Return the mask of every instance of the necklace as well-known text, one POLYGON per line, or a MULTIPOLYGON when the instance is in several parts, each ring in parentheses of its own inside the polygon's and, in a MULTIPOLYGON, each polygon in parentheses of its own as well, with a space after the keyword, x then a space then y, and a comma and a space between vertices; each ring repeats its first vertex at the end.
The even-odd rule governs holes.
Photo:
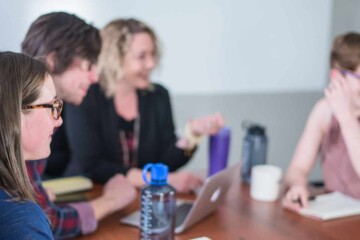
POLYGON ((138 115, 135 119, 133 129, 133 147, 131 150, 129 147, 125 132, 124 130, 120 130, 119 134, 120 136, 120 141, 122 149, 122 160, 125 167, 136 167, 137 165, 138 149, 140 130, 140 114, 138 114, 138 115))

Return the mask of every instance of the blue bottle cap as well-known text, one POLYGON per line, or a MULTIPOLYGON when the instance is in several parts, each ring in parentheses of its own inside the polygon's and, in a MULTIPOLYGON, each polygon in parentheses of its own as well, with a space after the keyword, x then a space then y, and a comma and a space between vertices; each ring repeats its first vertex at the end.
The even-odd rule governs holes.
POLYGON ((143 180, 147 183, 151 185, 163 185, 167 184, 167 178, 169 170, 168 166, 165 165, 161 163, 156 163, 158 164, 146 164, 143 169, 142 174, 143 180), (147 173, 150 168, 151 181, 149 182, 147 178, 147 173))

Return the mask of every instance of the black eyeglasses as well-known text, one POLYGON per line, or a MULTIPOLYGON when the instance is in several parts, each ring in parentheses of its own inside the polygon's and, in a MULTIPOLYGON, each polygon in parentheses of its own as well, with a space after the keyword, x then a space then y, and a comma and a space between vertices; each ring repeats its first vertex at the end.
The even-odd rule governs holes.
POLYGON ((43 104, 31 105, 23 106, 22 109, 34 109, 45 108, 49 108, 51 109, 52 117, 56 120, 58 120, 60 118, 63 107, 63 101, 59 99, 55 98, 51 104, 43 104))

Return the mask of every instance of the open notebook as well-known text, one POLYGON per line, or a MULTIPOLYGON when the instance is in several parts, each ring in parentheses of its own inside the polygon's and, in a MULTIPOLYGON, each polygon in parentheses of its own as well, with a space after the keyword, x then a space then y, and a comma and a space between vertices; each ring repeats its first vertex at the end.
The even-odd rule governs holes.
POLYGON ((319 220, 324 220, 322 221, 329 220, 339 218, 347 217, 360 214, 360 200, 355 199, 342 193, 338 192, 334 192, 330 193, 317 196, 314 200, 309 201, 308 207, 300 209, 300 214, 319 220))

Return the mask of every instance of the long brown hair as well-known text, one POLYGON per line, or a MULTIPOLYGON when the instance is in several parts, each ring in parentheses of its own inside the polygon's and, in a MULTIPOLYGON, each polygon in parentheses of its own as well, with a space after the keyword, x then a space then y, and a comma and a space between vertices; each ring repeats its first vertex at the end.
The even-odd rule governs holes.
POLYGON ((106 96, 109 97, 113 96, 115 88, 115 84, 122 76, 123 72, 122 67, 124 58, 134 35, 138 33, 145 33, 149 34, 153 41, 154 45, 154 55, 157 61, 159 60, 161 54, 158 40, 154 30, 143 22, 132 18, 128 19, 120 19, 114 20, 107 24, 100 32, 102 40, 102 47, 98 62, 99 83, 105 92, 106 96))
POLYGON ((8 52, 0 52, 0 187, 4 189, 16 200, 30 200, 34 201, 34 191, 30 182, 26 171, 25 164, 22 154, 21 143, 21 116, 22 106, 28 105, 32 103, 39 97, 41 88, 48 73, 46 66, 41 62, 23 54, 8 52))

